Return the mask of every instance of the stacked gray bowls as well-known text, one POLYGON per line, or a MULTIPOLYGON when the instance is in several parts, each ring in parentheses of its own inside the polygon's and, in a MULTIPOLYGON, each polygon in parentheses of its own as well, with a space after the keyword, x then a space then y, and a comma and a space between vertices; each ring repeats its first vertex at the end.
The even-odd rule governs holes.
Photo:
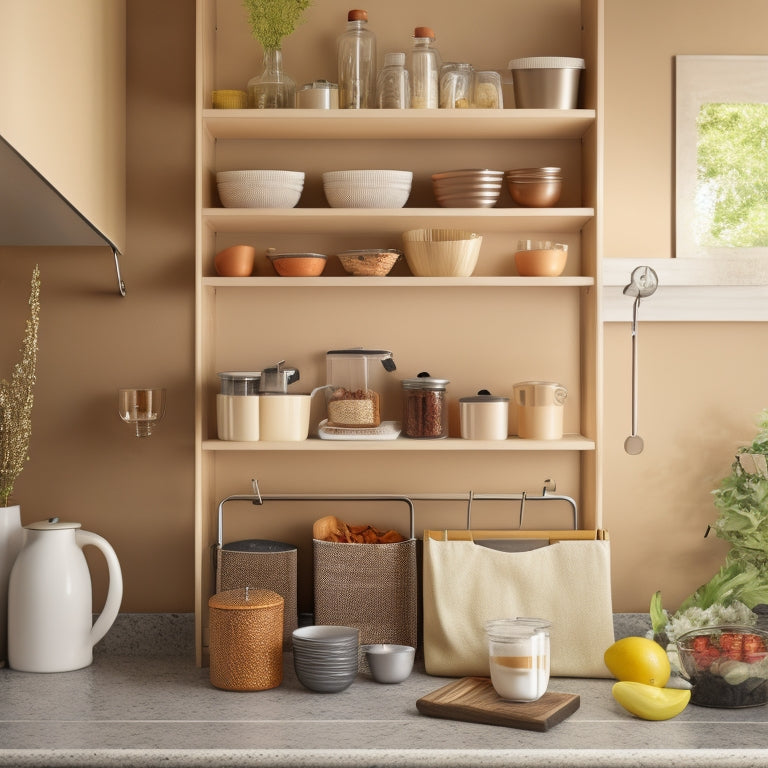
POLYGON ((306 688, 318 692, 340 692, 349 687, 357 676, 358 664, 359 630, 357 628, 329 625, 314 625, 297 628, 292 634, 294 667, 298 679, 306 688))
POLYGON ((480 207, 489 208, 495 206, 501 193, 505 172, 486 169, 465 169, 436 173, 432 175, 433 192, 438 203, 441 207, 462 207, 471 208, 480 207))

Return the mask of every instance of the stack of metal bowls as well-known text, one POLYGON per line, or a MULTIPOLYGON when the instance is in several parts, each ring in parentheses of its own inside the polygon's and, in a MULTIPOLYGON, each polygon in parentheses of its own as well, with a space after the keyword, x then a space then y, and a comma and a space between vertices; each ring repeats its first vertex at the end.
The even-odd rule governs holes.
POLYGON ((562 182, 561 167, 543 167, 541 168, 525 168, 506 171, 504 175, 511 196, 514 202, 521 206, 532 207, 550 207, 555 205, 559 200, 562 189, 562 182))
POLYGON ((441 207, 490 208, 496 204, 500 195, 504 178, 504 172, 486 169, 465 169, 436 173, 432 175, 432 181, 435 198, 441 207))
POLYGON ((351 685, 358 673, 359 639, 359 629, 350 627, 329 625, 314 625, 297 628, 292 634, 294 667, 298 679, 306 688, 318 692, 341 692, 351 685))

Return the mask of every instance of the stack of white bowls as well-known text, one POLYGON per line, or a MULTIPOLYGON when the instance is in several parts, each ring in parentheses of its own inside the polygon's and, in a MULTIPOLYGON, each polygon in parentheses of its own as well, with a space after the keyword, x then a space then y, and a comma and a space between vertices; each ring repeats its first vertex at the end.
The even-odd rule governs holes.
POLYGON ((292 632, 294 667, 298 679, 306 688, 318 692, 341 692, 351 685, 358 673, 359 629, 350 627, 330 625, 314 625, 298 628, 292 632))
POLYGON ((412 186, 413 175, 412 171, 386 170, 344 170, 326 172, 322 174, 325 197, 329 205, 334 208, 402 208, 407 202, 412 186))
POLYGON ((232 170, 216 172, 217 191, 223 206, 229 208, 292 208, 296 206, 303 190, 305 174, 301 172, 282 170, 232 170))
POLYGON ((465 169, 436 173, 432 175, 433 190, 438 204, 443 207, 489 208, 495 206, 499 198, 504 180, 504 172, 486 169, 465 169))

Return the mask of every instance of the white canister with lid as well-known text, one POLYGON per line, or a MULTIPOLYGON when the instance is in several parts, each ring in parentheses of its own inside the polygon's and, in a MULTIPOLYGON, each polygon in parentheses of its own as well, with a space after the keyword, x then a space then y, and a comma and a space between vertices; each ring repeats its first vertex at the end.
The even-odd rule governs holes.
POLYGON ((555 382, 541 381, 528 381, 515 384, 513 388, 518 424, 518 434, 519 438, 546 440, 562 439, 563 434, 563 417, 564 403, 567 397, 567 388, 555 382))
POLYGON ((220 392, 217 396, 217 421, 218 439, 228 441, 256 441, 260 440, 259 403, 260 372, 245 372, 231 371, 218 373, 221 382, 220 392))
POLYGON ((509 398, 492 395, 488 390, 480 390, 476 396, 460 398, 459 402, 460 430, 462 439, 481 440, 505 440, 508 436, 509 398))

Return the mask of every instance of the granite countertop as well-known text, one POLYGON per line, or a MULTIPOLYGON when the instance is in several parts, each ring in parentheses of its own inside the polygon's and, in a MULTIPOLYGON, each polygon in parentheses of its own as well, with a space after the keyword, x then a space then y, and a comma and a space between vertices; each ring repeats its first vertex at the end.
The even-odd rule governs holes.
MULTIPOLYGON (((333 695, 307 692, 294 677, 290 653, 285 655, 283 685, 268 691, 240 693, 219 690, 210 685, 208 669, 195 666, 191 615, 140 616, 123 614, 98 647, 92 666, 67 673, 35 674, 0 668, 0 766, 281 766, 315 768, 392 766, 461 767, 509 766, 609 768, 613 766, 695 766, 768 766, 768 707, 734 710, 689 707, 673 721, 647 722, 632 717, 615 703, 610 693, 611 680, 552 678, 549 690, 579 694, 580 709, 545 733, 426 717, 416 710, 416 700, 451 681, 426 675, 420 667, 401 685, 380 685, 362 673, 348 690, 333 695)), ((617 616, 617 636, 642 633, 636 622, 630 630, 617 616)))

